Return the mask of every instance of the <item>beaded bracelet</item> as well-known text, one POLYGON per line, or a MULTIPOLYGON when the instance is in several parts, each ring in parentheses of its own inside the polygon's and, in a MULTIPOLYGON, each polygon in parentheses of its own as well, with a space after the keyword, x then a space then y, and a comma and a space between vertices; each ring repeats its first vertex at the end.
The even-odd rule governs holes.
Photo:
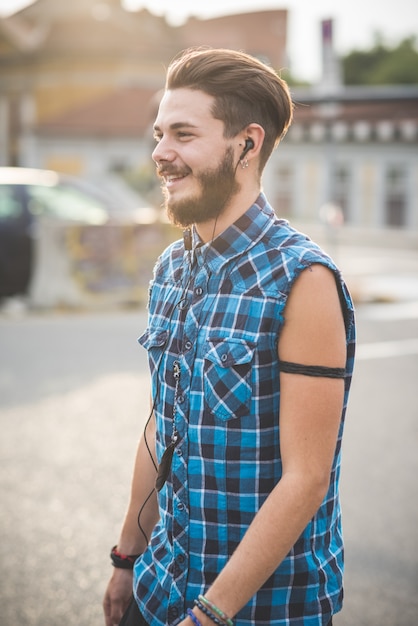
POLYGON ((223 623, 227 626, 234 626, 233 620, 228 617, 225 613, 203 595, 199 595, 198 600, 219 617, 223 623))
POLYGON ((202 626, 201 622, 199 621, 197 617, 190 608, 188 609, 187 610, 187 614, 191 619, 193 622, 195 626, 202 626))
POLYGON ((208 617, 210 618, 212 622, 216 624, 218 626, 225 626, 225 622, 223 621, 218 617, 207 607, 201 602, 198 600, 194 600, 194 603, 197 608, 201 611, 208 617))

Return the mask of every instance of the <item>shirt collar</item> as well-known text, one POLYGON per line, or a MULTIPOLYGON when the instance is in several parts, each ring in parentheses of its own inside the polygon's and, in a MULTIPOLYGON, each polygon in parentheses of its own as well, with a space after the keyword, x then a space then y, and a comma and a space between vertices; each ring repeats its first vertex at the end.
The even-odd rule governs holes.
POLYGON ((251 207, 230 226, 212 241, 205 244, 202 243, 195 229, 193 229, 194 244, 194 248, 196 259, 199 264, 206 264, 212 273, 217 273, 222 270, 225 264, 238 257, 252 248, 262 237, 271 225, 276 216, 272 208, 269 204, 264 194, 261 192, 257 199, 251 207))

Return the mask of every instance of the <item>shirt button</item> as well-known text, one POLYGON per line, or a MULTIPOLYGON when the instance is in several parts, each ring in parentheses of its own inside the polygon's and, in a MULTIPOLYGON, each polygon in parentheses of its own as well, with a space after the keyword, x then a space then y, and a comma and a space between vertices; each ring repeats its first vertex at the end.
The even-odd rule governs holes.
POLYGON ((195 290, 195 294, 198 296, 201 296, 203 292, 203 289, 201 287, 197 287, 195 290))
POLYGON ((178 608, 174 606, 170 606, 169 608, 168 606, 168 616, 170 620, 171 621, 172 621, 178 617, 179 613, 178 608))
POLYGON ((184 396, 180 395, 177 400, 179 404, 182 404, 184 401, 184 396))
POLYGON ((181 511, 184 510, 185 506, 184 503, 180 502, 179 504, 178 502, 177 509, 181 511))
POLYGON ((186 340, 185 346, 186 350, 190 350, 192 347, 192 343, 188 340, 187 342, 186 340))
POLYGON ((180 554, 177 558, 177 560, 179 564, 183 564, 185 561, 185 556, 182 554, 180 554))
POLYGON ((228 357, 227 354, 222 354, 221 359, 222 362, 226 362, 228 357))

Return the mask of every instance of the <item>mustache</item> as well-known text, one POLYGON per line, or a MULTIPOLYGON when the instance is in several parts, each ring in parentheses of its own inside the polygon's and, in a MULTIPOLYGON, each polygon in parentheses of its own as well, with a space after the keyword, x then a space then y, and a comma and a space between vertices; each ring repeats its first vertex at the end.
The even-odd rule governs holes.
POLYGON ((157 175, 162 178, 169 176, 176 176, 180 177, 191 173, 191 168, 187 167, 180 169, 172 166, 166 165, 161 166, 157 165, 157 175))

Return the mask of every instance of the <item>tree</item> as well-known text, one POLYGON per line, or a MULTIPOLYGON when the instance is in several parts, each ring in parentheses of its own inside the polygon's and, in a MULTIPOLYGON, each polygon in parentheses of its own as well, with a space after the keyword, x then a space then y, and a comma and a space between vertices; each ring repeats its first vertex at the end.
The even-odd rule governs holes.
POLYGON ((404 39, 395 47, 391 48, 385 45, 381 37, 377 35, 374 45, 370 50, 354 50, 341 59, 345 85, 359 85, 418 84, 418 51, 416 47, 416 37, 412 36, 404 39))

